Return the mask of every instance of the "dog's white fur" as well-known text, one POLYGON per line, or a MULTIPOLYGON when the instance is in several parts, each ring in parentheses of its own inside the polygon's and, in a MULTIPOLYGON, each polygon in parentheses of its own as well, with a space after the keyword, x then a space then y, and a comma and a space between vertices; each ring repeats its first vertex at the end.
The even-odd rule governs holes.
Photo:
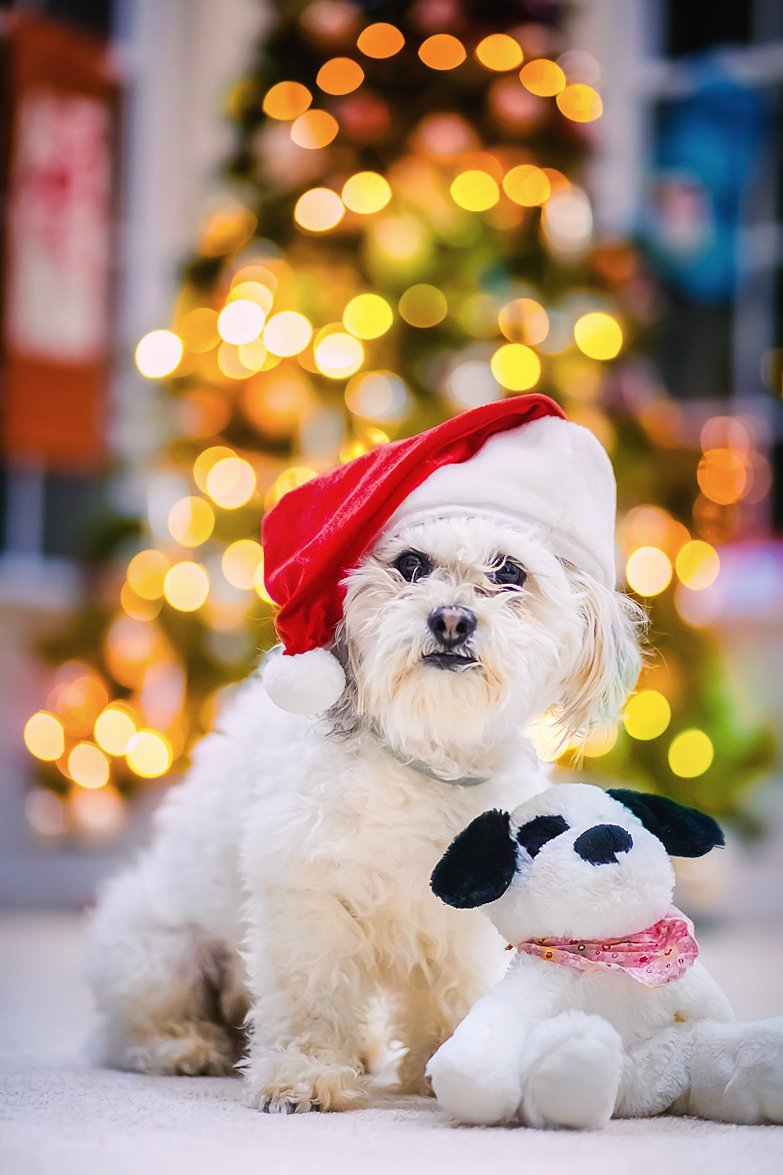
POLYGON ((95 915, 90 956, 91 983, 102 1019, 102 1058, 116 1067, 158 1073, 228 1073, 243 1054, 243 1020, 250 1037, 244 1067, 251 1104, 336 1109, 353 1105, 364 1095, 368 1012, 379 995, 388 1003, 392 1035, 407 1048, 399 1076, 406 1090, 423 1089, 425 1063, 485 988, 501 955, 501 941, 480 913, 452 911, 431 895, 429 873, 454 835, 480 812, 496 804, 510 809, 547 786, 547 776, 523 730, 531 719, 551 709, 579 737, 615 717, 638 673, 638 610, 624 597, 557 559, 537 532, 465 515, 403 524, 383 538, 348 579, 343 622, 333 649, 346 668, 349 688, 330 714, 316 722, 282 713, 269 702, 256 675, 243 687, 216 732, 199 744, 188 780, 172 789, 159 814, 155 842, 133 870, 110 884, 95 915), (478 664, 452 673, 421 662, 436 645, 425 621, 435 607, 454 604, 471 608, 479 620, 469 646, 478 664), (406 548, 427 553, 435 568, 425 579, 409 584, 391 564, 406 548), (529 575, 523 588, 500 588, 488 576, 503 555, 513 557, 529 575), (487 780, 463 787, 465 778, 487 780))

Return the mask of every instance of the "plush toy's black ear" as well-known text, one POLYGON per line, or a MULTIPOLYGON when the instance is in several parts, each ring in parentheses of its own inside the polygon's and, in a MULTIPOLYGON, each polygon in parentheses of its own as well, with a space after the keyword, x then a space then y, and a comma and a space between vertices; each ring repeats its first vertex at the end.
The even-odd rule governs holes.
POLYGON ((518 851, 510 835, 510 814, 496 810, 490 810, 477 817, 454 840, 433 871, 431 878, 431 886, 435 894, 448 905, 458 908, 473 908, 495 901, 505 893, 516 871, 518 851))
POLYGON ((629 809, 653 835, 661 841, 670 855, 684 857, 700 857, 716 846, 724 845, 724 836, 718 824, 710 817, 693 808, 686 807, 664 797, 622 789, 608 789, 608 794, 629 809))

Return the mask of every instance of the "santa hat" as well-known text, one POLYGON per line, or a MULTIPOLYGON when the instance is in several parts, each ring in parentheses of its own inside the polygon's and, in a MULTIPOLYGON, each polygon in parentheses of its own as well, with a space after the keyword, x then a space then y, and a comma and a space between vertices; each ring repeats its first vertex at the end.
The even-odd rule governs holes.
POLYGON ((272 700, 284 710, 302 714, 323 712, 337 701, 346 686, 342 666, 328 650, 342 616, 345 578, 383 531, 407 518, 455 513, 497 518, 540 529, 553 552, 608 586, 614 586, 615 484, 611 465, 603 448, 587 429, 567 421, 558 405, 545 395, 529 393, 469 410, 419 435, 388 443, 287 493, 262 522, 266 583, 270 596, 281 606, 274 622, 284 653, 268 660, 263 681, 272 700))

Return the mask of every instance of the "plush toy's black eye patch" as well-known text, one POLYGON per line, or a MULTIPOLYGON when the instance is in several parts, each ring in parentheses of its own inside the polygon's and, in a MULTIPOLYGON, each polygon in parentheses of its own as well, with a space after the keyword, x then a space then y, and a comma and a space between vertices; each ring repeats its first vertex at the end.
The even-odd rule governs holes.
POLYGON ((520 827, 517 833, 517 841, 527 851, 531 858, 536 856, 544 844, 566 831, 570 827, 563 817, 559 815, 543 815, 537 817, 520 827))

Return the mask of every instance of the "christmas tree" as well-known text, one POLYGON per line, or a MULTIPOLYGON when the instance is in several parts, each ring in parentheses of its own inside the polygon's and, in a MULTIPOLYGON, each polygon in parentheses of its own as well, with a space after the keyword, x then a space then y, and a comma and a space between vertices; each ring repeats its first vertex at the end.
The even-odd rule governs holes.
MULTIPOLYGON (((83 820, 109 829, 123 802, 143 781, 186 768, 190 748, 209 728, 221 689, 243 678, 274 639, 274 605, 264 590, 260 518, 286 491, 318 473, 396 437, 411 435, 469 407, 535 388, 550 395, 608 446, 619 483, 620 537, 629 585, 650 608, 652 653, 623 726, 589 742, 581 769, 629 781, 719 813, 732 813, 745 786, 772 754, 767 733, 734 729, 715 648, 701 626, 687 623, 688 600, 715 579, 732 504, 749 491, 754 454, 728 419, 717 419, 699 454, 683 439, 677 413, 644 357, 654 328, 656 290, 637 253, 627 242, 594 243, 590 200, 580 181, 601 104, 596 61, 564 43, 558 7, 535 0, 389 0, 360 6, 340 0, 276 0, 277 20, 259 51, 256 69, 234 87, 227 102, 237 129, 237 151, 225 170, 232 198, 209 220, 185 272, 172 326, 140 341, 136 361, 144 376, 161 380, 178 428, 151 483, 149 516, 137 536, 119 519, 92 534, 93 591, 65 633, 44 650, 58 667, 47 706, 28 723, 26 743, 41 763, 40 827, 53 792, 81 806, 83 820)), ((575 752, 562 749, 555 715, 541 718, 533 733, 543 753, 569 764, 575 752)))

